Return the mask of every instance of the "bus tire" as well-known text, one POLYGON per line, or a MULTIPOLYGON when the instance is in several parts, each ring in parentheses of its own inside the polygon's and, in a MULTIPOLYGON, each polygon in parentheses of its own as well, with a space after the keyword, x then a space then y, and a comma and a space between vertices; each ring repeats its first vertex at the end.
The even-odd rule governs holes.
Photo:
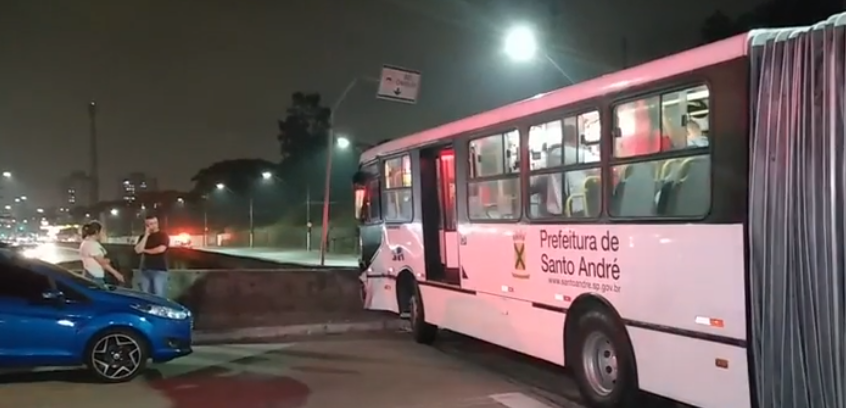
POLYGON ((417 283, 414 283, 410 303, 411 308, 409 321, 410 319, 411 332, 415 341, 420 344, 431 345, 436 340, 438 332, 438 327, 426 322, 422 296, 417 283))
POLYGON ((596 408, 612 408, 636 406, 640 395, 634 353, 627 333, 623 325, 611 315, 600 309, 591 309, 577 317, 576 328, 573 345, 567 349, 567 365, 571 367, 578 387, 587 405, 596 408))

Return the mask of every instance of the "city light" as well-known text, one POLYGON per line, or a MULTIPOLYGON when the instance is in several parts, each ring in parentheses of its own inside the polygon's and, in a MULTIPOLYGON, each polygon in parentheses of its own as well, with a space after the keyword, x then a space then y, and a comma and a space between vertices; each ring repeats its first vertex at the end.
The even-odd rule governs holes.
POLYGON ((20 199, 21 201, 25 201, 27 200, 27 196, 21 196, 20 199))
POLYGON ((7 210, 11 210, 12 208, 12 206, 10 205, 5 205, 5 209, 7 210))
POLYGON ((2 174, 2 177, 6 178, 10 178, 12 177, 12 173, 8 171, 4 171, 2 174))
POLYGON ((119 210, 117 209, 112 209, 110 212, 112 216, 117 216, 119 214, 119 210))
POLYGON ((351 143, 349 139, 345 137, 339 137, 336 142, 339 149, 346 149, 350 147, 351 143))
POLYGON ((269 180, 273 176, 271 172, 267 171, 266 171, 261 174, 262 179, 267 180, 269 180))
POLYGON ((504 50, 506 54, 512 59, 516 61, 526 61, 534 58, 538 51, 538 44, 534 33, 529 27, 523 26, 519 26, 511 29, 505 37, 504 50))
POLYGON ((16 203, 20 203, 21 201, 21 199, 19 198, 15 198, 14 201, 16 203))
POLYGON ((36 209, 37 213, 44 213, 44 209, 40 208, 36 209))
POLYGON ((177 201, 179 204, 183 204, 184 203, 184 199, 180 197, 178 199, 177 197, 177 201))
POLYGON ((216 189, 221 190, 225 189, 226 187, 224 183, 217 183, 216 185, 216 189))

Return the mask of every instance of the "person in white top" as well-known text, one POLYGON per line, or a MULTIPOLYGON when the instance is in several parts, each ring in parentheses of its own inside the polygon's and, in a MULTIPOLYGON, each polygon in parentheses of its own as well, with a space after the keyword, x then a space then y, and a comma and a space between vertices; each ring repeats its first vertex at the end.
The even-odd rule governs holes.
POLYGON ((106 252, 100 241, 103 232, 103 228, 99 222, 93 221, 86 224, 82 227, 82 235, 83 239, 79 249, 85 275, 89 278, 101 284, 105 284, 105 273, 107 272, 113 276, 118 282, 123 283, 125 282, 123 275, 112 267, 110 262, 106 257, 106 252))

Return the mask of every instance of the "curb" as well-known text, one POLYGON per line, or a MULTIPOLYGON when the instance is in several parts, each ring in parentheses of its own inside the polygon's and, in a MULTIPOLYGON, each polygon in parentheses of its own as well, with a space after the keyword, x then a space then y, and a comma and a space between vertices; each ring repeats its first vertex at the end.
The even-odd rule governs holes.
POLYGON ((399 330, 406 325, 404 321, 399 319, 373 321, 315 324, 283 326, 246 328, 222 331, 195 331, 193 335, 193 344, 198 345, 213 343, 268 339, 292 336, 319 335, 340 334, 354 332, 366 332, 399 330))

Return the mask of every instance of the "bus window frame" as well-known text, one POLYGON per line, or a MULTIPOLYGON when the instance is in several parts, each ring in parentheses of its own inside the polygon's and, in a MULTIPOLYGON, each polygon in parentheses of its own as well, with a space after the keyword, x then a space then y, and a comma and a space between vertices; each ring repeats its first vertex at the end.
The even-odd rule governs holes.
POLYGON ((463 143, 465 157, 456 157, 456 160, 463 160, 467 167, 464 172, 463 182, 465 192, 462 205, 465 211, 467 221, 472 224, 511 224, 520 223, 525 220, 524 195, 526 167, 524 149, 525 151, 527 129, 524 125, 526 117, 516 121, 511 121, 505 126, 483 129, 472 133, 465 137, 463 143), (517 157, 519 161, 519 169, 513 173, 504 173, 491 176, 477 177, 471 177, 470 159, 471 155, 471 142, 499 135, 504 139, 506 135, 516 131, 518 139, 517 157), (512 218, 472 218, 470 208, 470 185, 475 182, 482 182, 504 180, 517 179, 518 189, 517 202, 519 206, 517 215, 512 218))
MULTIPOLYGON (((379 199, 375 200, 378 206, 378 218, 371 218, 369 208, 368 211, 367 217, 364 221, 359 217, 358 224, 363 226, 372 225, 377 225, 383 223, 381 208, 381 199, 382 195, 381 190, 382 189, 381 184, 382 179, 381 168, 381 160, 377 159, 361 165, 360 168, 363 170, 374 165, 377 171, 373 176, 375 179, 370 179, 366 184, 361 187, 365 190, 365 196, 370 192, 370 184, 375 181, 379 199)), ((368 196, 370 203, 369 205, 372 206, 374 201, 368 196)))
POLYGON ((380 215, 381 220, 384 224, 397 225, 407 224, 413 222, 415 214, 414 207, 415 198, 414 195, 414 168, 412 155, 410 150, 406 150, 385 156, 379 159, 380 167, 379 165, 380 176, 379 180, 380 198, 380 215), (393 219, 387 219, 385 215, 385 201, 387 198, 386 191, 396 191, 399 190, 406 190, 410 191, 411 212, 408 218, 403 220, 393 219), (387 175, 385 171, 385 165, 388 161, 404 158, 402 157, 407 156, 409 161, 409 169, 410 185, 396 188, 387 188, 385 182, 387 175))
MULTIPOLYGON (((662 151, 647 154, 618 158, 614 157, 616 145, 616 108, 624 104, 646 99, 650 97, 658 96, 660 101, 661 96, 701 86, 705 86, 708 91, 709 114, 708 119, 708 126, 710 130, 713 126, 714 121, 714 99, 712 95, 714 88, 712 82, 704 75, 698 73, 694 75, 687 75, 681 80, 674 81, 662 86, 647 86, 609 99, 606 104, 608 115, 607 120, 601 123, 608 123, 609 138, 604 143, 608 153, 602 159, 603 171, 603 219, 610 223, 676 223, 680 221, 695 222, 702 222, 709 218, 713 210, 714 174, 713 166, 710 170, 709 177, 710 192, 709 196, 708 211, 701 215, 695 216, 612 216, 609 205, 612 201, 614 184, 604 180, 613 180, 612 172, 615 167, 625 165, 673 159, 707 156, 710 161, 713 157, 716 138, 709 137, 709 145, 705 147, 662 151)), ((663 121, 663 111, 659 116, 659 121, 663 121)), ((603 128, 603 136, 606 134, 603 128)))
POLYGON ((601 103, 591 100, 589 104, 582 103, 576 108, 558 109, 549 113, 530 117, 525 123, 525 143, 520 149, 526 151, 524 155, 528 159, 531 154, 528 141, 532 127, 541 125, 556 121, 563 121, 567 118, 576 118, 585 114, 595 112, 599 114, 600 136, 598 144, 600 148, 600 161, 588 163, 565 164, 532 171, 528 162, 526 166, 523 199, 525 221, 535 224, 553 224, 570 223, 588 224, 595 223, 606 215, 605 203, 606 199, 604 192, 605 188, 605 169, 609 154, 606 147, 607 132, 606 119, 607 115, 601 103), (530 183, 532 176, 556 174, 565 174, 572 171, 588 170, 589 169, 598 169, 600 174, 600 211, 596 216, 586 217, 567 217, 563 215, 548 217, 532 217, 528 209, 531 204, 530 183))

